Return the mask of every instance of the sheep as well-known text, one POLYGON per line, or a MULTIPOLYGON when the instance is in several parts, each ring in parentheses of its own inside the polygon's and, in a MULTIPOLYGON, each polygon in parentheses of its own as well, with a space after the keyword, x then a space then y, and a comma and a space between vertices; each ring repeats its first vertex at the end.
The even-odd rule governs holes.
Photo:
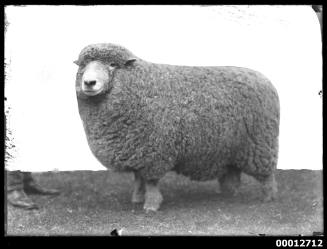
POLYGON ((245 68, 229 66, 209 67, 181 66, 152 63, 139 58, 122 46, 109 43, 87 45, 80 53, 76 63, 79 67, 76 77, 76 92, 79 112, 90 148, 95 157, 106 167, 118 172, 132 172, 134 176, 134 184, 131 203, 144 203, 144 211, 157 211, 163 199, 157 183, 169 170, 198 181, 216 180, 224 193, 236 194, 239 187, 241 172, 254 177, 261 183, 265 202, 275 199, 277 192, 275 173, 278 156, 278 145, 280 110, 277 91, 268 79, 259 72, 245 68))

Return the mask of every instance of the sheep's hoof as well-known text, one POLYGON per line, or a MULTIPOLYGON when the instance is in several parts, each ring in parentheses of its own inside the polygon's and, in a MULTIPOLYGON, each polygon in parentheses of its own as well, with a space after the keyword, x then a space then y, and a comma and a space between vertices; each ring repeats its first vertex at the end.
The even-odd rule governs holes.
POLYGON ((139 203, 143 203, 145 200, 144 194, 140 193, 137 194, 133 194, 131 202, 136 204, 139 203))
POLYGON ((144 206, 144 209, 146 213, 156 212, 159 208, 159 206, 155 207, 156 206, 144 206))
POLYGON ((215 193, 223 196, 237 196, 239 192, 239 189, 235 187, 234 188, 230 187, 227 187, 223 186, 225 187, 217 188, 215 189, 215 193))
POLYGON ((159 200, 148 202, 147 201, 144 205, 144 209, 146 213, 151 212, 156 212, 160 207, 160 205, 162 201, 162 199, 157 199, 159 200))
POLYGON ((147 212, 145 213, 152 212, 156 212, 160 207, 161 203, 163 199, 161 195, 157 196, 155 197, 157 198, 147 198, 147 201, 146 199, 144 206, 144 210, 147 212))

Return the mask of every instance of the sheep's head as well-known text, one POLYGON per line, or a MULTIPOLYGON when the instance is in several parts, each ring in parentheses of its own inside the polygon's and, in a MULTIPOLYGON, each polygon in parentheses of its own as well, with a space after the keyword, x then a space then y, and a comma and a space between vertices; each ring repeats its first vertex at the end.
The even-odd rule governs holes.
POLYGON ((115 70, 129 67, 136 61, 136 57, 130 52, 126 49, 117 45, 111 44, 94 44, 86 47, 82 50, 77 61, 73 62, 79 66, 76 81, 76 91, 83 94, 87 96, 96 96, 104 93, 108 91, 112 86, 110 84, 115 72, 115 70))

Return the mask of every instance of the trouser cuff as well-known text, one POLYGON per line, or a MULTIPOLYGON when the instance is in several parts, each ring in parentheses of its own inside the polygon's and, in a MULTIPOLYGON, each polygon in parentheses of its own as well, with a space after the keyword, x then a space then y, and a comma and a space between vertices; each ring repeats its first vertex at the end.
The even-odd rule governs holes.
POLYGON ((23 188, 23 173, 20 171, 7 171, 6 169, 6 175, 7 187, 7 191, 20 190, 24 189, 23 188))

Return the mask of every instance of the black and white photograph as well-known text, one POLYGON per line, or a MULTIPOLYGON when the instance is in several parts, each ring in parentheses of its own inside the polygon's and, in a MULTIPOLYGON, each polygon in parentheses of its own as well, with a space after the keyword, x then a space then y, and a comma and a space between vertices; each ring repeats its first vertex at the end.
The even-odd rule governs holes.
POLYGON ((4 188, 5 236, 301 236, 324 235, 323 202, 322 28, 323 7, 319 5, 23 5, 7 5, 4 9, 5 68, 4 97, 5 129, 4 188))

